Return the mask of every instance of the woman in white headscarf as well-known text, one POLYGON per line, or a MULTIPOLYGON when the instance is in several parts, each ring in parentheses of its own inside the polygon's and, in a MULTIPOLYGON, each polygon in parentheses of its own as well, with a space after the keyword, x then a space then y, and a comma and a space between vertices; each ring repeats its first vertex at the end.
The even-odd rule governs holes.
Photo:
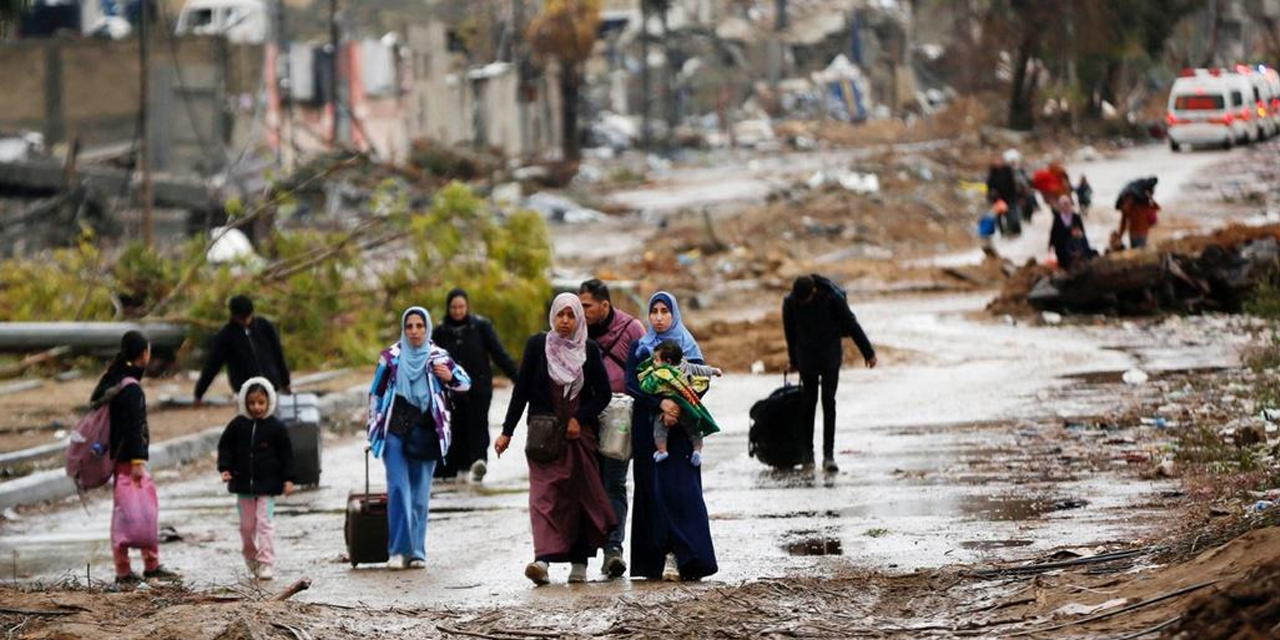
POLYGON ((554 417, 558 438, 565 438, 562 451, 555 459, 540 461, 529 458, 530 495, 529 500, 535 560, 526 567, 525 575, 537 585, 547 585, 550 562, 571 562, 570 583, 586 582, 586 563, 607 541, 608 533, 618 523, 601 481, 597 457, 598 417, 611 400, 611 387, 599 348, 589 339, 581 302, 575 294, 565 293, 554 298, 549 315, 550 331, 534 335, 527 341, 500 438, 494 444, 499 457, 510 446, 511 438, 527 405, 531 422, 536 417, 554 417))
POLYGON ((425 568, 425 545, 431 485, 435 465, 448 453, 450 442, 450 407, 445 391, 464 392, 471 386, 468 374, 454 362, 448 352, 430 342, 431 326, 430 314, 424 308, 414 306, 402 313, 400 340, 382 352, 370 391, 368 431, 371 452, 384 460, 388 490, 388 566, 393 569, 425 568))

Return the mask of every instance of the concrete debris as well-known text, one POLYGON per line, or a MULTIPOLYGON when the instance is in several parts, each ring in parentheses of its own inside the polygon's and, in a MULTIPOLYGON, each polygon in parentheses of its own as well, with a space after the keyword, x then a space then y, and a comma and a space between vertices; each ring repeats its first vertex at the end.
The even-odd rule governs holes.
POLYGON ((257 255, 249 238, 241 231, 235 228, 217 227, 210 231, 210 239, 216 239, 207 251, 206 257, 210 264, 249 263, 261 262, 261 258, 257 255))
POLYGON ((571 224, 579 224, 602 221, 607 217, 600 211, 584 207, 565 197, 555 195, 545 192, 538 192, 526 199, 523 204, 524 208, 537 212, 552 223, 571 224))

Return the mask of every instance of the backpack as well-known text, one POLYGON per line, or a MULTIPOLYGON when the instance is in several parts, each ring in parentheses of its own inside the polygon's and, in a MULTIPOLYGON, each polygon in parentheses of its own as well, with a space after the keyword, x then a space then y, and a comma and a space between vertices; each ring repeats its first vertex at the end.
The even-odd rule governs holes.
POLYGON ((74 482, 78 491, 86 491, 105 485, 112 476, 114 469, 114 456, 110 450, 110 401, 126 387, 138 384, 136 379, 127 377, 110 390, 77 422, 69 440, 67 451, 66 474, 74 482))

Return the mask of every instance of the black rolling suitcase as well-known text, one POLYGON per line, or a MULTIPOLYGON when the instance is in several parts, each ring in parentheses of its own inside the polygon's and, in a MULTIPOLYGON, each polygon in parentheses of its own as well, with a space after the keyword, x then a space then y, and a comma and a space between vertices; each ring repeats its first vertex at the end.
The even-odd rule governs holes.
POLYGON ((766 398, 755 403, 750 410, 749 454, 767 465, 779 468, 789 468, 802 463, 809 443, 802 443, 800 423, 805 414, 803 393, 800 386, 788 384, 784 375, 784 385, 774 391, 766 398))
POLYGON ((344 533, 348 559, 352 567, 362 564, 383 563, 389 559, 388 548, 389 535, 387 517, 388 496, 386 492, 371 492, 369 486, 369 450, 365 449, 365 487, 363 491, 353 491, 349 494, 345 516, 344 533))
POLYGON ((322 447, 321 420, 318 403, 318 397, 314 394, 292 394, 279 397, 278 415, 287 428, 294 454, 296 469, 295 484, 315 486, 319 484, 321 471, 321 451, 322 447))

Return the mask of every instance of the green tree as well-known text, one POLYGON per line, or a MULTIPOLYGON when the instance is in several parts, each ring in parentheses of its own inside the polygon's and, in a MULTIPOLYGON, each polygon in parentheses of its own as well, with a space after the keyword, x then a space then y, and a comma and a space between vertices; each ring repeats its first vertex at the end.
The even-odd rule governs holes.
POLYGON ((559 84, 561 95, 562 151, 567 160, 579 159, 579 103, 585 63, 590 56, 596 40, 600 18, 601 0, 547 0, 540 11, 531 21, 527 29, 527 37, 537 58, 543 61, 556 60, 559 64, 559 84))

